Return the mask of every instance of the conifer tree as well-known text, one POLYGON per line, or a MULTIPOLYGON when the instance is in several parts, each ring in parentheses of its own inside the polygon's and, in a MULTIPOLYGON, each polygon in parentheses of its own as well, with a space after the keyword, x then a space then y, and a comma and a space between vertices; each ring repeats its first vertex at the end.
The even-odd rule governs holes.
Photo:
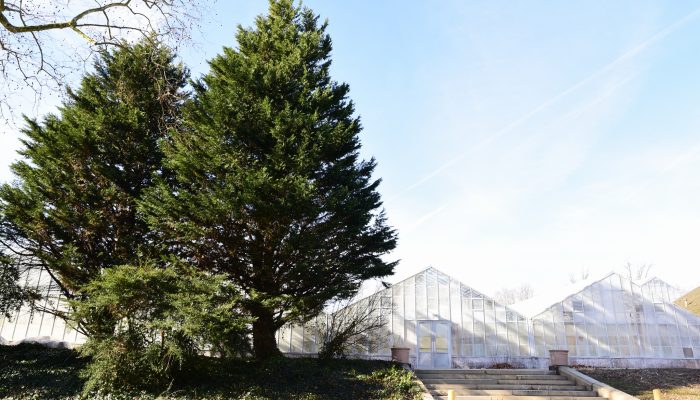
POLYGON ((392 274, 395 263, 380 258, 396 246, 396 233, 385 221, 377 188, 380 180, 372 180, 375 160, 364 161, 359 158, 361 124, 348 95, 349 85, 332 81, 329 72, 332 46, 326 27, 310 9, 295 6, 291 0, 272 0, 268 16, 259 16, 253 29, 238 28, 238 48, 227 48, 210 62, 211 71, 196 85, 195 101, 186 109, 184 130, 175 133, 165 151, 165 164, 176 176, 176 188, 163 184, 151 191, 140 205, 152 224, 188 259, 204 270, 226 274, 246 295, 244 307, 253 318, 253 344, 256 357, 267 358, 279 354, 274 334, 286 322, 307 319, 318 314, 330 300, 352 297, 364 280, 392 274))
POLYGON ((137 214, 136 201, 160 171, 163 155, 158 143, 165 138, 168 130, 177 126, 181 106, 187 95, 183 90, 188 74, 183 66, 175 62, 171 51, 151 38, 132 46, 126 44, 117 50, 102 54, 93 73, 86 75, 76 91, 69 91, 67 100, 56 115, 49 115, 41 122, 27 119, 20 159, 11 166, 17 180, 0 186, 0 251, 5 257, 4 268, 41 267, 53 276, 65 296, 72 299, 79 289, 100 274, 104 269, 123 264, 136 264, 138 259, 148 255, 153 236, 144 220, 137 214))

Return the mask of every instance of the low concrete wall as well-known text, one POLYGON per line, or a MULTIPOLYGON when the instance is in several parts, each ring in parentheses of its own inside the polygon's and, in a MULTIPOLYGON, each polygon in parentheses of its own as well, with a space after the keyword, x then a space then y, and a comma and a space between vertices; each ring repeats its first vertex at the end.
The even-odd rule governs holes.
MULTIPOLYGON (((389 355, 359 355, 351 354, 347 356, 350 359, 376 360, 392 361, 391 356, 389 355)), ((319 357, 317 353, 310 353, 288 352, 281 353, 286 357, 293 358, 315 358, 319 357)))
MULTIPOLYGON (((569 361, 570 365, 576 365, 609 368, 622 368, 631 369, 654 368, 689 368, 700 369, 700 360, 696 359, 674 359, 652 358, 583 358, 569 357, 569 361)), ((544 357, 452 357, 452 367, 461 369, 478 368, 487 368, 495 364, 502 363, 506 363, 511 365, 516 368, 541 369, 549 368, 549 358, 544 357)))
POLYGON ((652 358, 582 358, 570 357, 570 365, 576 365, 607 368, 639 369, 646 368, 700 368, 700 360, 696 359, 674 359, 652 358))
MULTIPOLYGON (((608 368, 624 368, 631 369, 654 368, 691 368, 700 369, 700 359, 674 359, 652 358, 593 358, 569 357, 569 365, 575 365, 608 368)), ((494 357, 458 357, 452 356, 452 368, 459 369, 481 369, 488 368, 496 364, 507 363, 516 368, 537 369, 549 369, 549 357, 510 357, 506 356, 494 357)), ((390 361, 391 355, 349 355, 350 358, 383 360, 390 361)), ((289 357, 316 357, 316 353, 283 353, 289 357)), ((412 353, 409 357, 409 362, 414 368, 416 365, 416 358, 412 353)))
POLYGON ((565 376, 574 381, 578 384, 584 386, 589 387, 598 394, 599 397, 603 397, 609 400, 639 400, 639 399, 626 393, 612 387, 596 380, 570 367, 558 367, 558 373, 563 376, 565 376))
POLYGON ((536 369, 546 369, 549 365, 549 358, 543 357, 509 357, 505 356, 503 357, 452 357, 452 367, 459 369, 480 369, 489 368, 496 364, 509 364, 515 368, 536 369))

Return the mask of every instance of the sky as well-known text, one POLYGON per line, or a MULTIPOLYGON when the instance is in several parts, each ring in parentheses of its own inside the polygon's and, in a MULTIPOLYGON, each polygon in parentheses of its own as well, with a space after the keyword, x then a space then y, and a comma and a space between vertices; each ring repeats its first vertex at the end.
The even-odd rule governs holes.
MULTIPOLYGON (((530 284, 538 294, 553 286, 568 284, 570 275, 585 271, 600 277, 629 263, 634 266, 653 265, 649 273, 687 290, 700 284, 700 1, 413 1, 374 1, 308 0, 303 3, 329 22, 328 31, 334 41, 332 78, 348 84, 364 129, 361 135, 363 157, 378 160, 375 177, 383 179, 380 188, 389 223, 399 231, 399 245, 386 259, 400 259, 392 283, 432 266, 489 295, 502 288, 530 284)), ((180 45, 179 53, 196 78, 208 71, 208 61, 226 46, 235 47, 236 25, 252 26, 255 16, 267 11, 266 0, 223 0, 207 7, 191 42, 180 45)), ((19 145, 17 128, 5 127, 0 135, 0 181, 11 181, 10 164, 19 145)), ((56 96, 33 108, 21 103, 24 112, 41 115, 56 109, 56 96)))

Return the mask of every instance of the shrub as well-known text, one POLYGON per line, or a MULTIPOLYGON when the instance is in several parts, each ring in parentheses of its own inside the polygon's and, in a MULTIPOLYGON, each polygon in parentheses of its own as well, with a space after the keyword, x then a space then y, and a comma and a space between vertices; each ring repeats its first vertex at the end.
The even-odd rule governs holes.
POLYGON ((85 286, 82 291, 83 300, 73 301, 74 312, 73 316, 76 321, 90 321, 89 325, 81 326, 91 334, 87 342, 79 351, 92 359, 83 373, 87 379, 84 394, 100 392, 150 390, 162 390, 180 374, 191 368, 198 353, 209 351, 229 355, 248 352, 246 335, 248 320, 238 314, 240 298, 237 290, 225 282, 221 276, 207 275, 178 263, 170 263, 167 268, 157 268, 153 262, 138 266, 122 266, 106 270, 102 276, 85 286))
POLYGON ((384 334, 381 330, 386 329, 386 321, 382 319, 382 312, 386 310, 380 310, 380 296, 374 295, 358 301, 354 298, 336 303, 331 312, 316 319, 312 324, 317 337, 321 339, 322 344, 318 354, 319 359, 326 361, 335 358, 344 358, 354 349, 360 348, 372 340, 380 337, 384 334))
POLYGON ((489 366, 488 369, 513 369, 516 367, 511 364, 506 362, 502 362, 500 363, 496 363, 489 366))

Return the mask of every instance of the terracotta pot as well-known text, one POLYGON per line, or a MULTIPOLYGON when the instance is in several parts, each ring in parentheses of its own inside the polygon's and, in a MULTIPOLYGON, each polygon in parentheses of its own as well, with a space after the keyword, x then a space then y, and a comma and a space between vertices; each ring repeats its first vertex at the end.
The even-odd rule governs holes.
POLYGON ((568 350, 549 350, 550 356, 550 367, 563 366, 569 366, 568 357, 568 350))
POLYGON ((395 361, 404 364, 408 364, 409 362, 409 353, 410 349, 406 347, 392 347, 391 350, 391 355, 392 361, 395 361))

